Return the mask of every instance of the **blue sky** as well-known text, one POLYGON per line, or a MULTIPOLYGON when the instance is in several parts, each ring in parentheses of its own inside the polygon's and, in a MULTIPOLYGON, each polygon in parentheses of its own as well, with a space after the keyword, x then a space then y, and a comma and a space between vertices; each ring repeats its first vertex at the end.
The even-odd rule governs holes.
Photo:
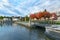
POLYGON ((60 0, 0 0, 0 15, 3 16, 22 16, 29 15, 29 14, 37 12, 42 11, 45 9, 46 9, 50 12, 53 12, 60 11, 60 0))

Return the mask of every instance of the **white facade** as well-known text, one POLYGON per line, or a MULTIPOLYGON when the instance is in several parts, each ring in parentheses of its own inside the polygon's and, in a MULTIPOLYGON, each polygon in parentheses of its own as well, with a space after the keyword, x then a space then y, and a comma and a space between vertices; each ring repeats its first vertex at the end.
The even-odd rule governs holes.
POLYGON ((20 19, 16 18, 11 19, 14 21, 18 21, 20 19))
POLYGON ((34 20, 37 20, 35 17, 34 20))
POLYGON ((60 17, 58 17, 58 20, 60 20, 60 17))
POLYGON ((8 18, 3 18, 4 21, 8 20, 12 20, 8 18))

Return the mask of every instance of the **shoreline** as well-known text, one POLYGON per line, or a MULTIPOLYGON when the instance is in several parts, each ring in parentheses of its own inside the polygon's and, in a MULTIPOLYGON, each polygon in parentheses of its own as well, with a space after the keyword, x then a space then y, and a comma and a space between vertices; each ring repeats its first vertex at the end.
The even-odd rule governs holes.
POLYGON ((23 25, 21 26, 31 27, 29 23, 30 22, 14 22, 17 24, 23 25))

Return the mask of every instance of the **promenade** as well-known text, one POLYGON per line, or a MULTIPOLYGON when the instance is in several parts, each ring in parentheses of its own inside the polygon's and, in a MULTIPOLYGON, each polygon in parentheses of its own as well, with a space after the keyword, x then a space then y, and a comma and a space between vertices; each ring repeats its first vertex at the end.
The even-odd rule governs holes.
POLYGON ((30 26, 29 22, 15 22, 16 24, 20 24, 21 25, 30 27, 30 26))

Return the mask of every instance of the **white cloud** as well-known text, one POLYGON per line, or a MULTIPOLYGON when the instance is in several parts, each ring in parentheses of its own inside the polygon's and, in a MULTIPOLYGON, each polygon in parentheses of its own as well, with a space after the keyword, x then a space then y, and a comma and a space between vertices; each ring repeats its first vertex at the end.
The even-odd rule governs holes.
POLYGON ((47 1, 42 4, 40 5, 43 6, 47 6, 51 4, 49 3, 51 2, 47 1))
MULTIPOLYGON (((59 11, 60 9, 60 0, 24 0, 23 2, 19 2, 21 3, 17 6, 16 7, 9 3, 9 0, 2 0, 2 2, 0 2, 0 10, 4 10, 5 11, 9 14, 16 15, 20 15, 24 16, 29 14, 30 13, 34 13, 42 10, 47 9, 47 10, 52 12, 53 11, 59 11), (33 5, 32 6, 32 4, 33 4, 33 5), (5 6, 4 7, 4 5, 5 5, 5 6), (6 6, 7 6, 7 7, 6 8, 6 6), (9 9, 9 7, 10 7, 10 8, 9 9)), ((15 1, 17 0, 13 0, 15 1)), ((2 15, 3 15, 3 14, 2 13, 2 15)))
POLYGON ((28 9, 30 13, 34 13, 40 11, 39 7, 37 6, 33 6, 35 7, 31 7, 28 9))
POLYGON ((7 1, 9 0, 2 0, 2 3, 5 5, 9 5, 11 4, 7 1))
MULTIPOLYGON (((2 0, 2 2, 0 2, 0 10, 4 11, 9 14, 6 15, 10 14, 15 15, 20 15, 14 12, 8 8, 3 5, 10 6, 13 10, 15 7, 11 5, 8 1, 9 0, 2 0)), ((4 14, 3 12, 3 14, 1 13, 3 16, 4 14)))

